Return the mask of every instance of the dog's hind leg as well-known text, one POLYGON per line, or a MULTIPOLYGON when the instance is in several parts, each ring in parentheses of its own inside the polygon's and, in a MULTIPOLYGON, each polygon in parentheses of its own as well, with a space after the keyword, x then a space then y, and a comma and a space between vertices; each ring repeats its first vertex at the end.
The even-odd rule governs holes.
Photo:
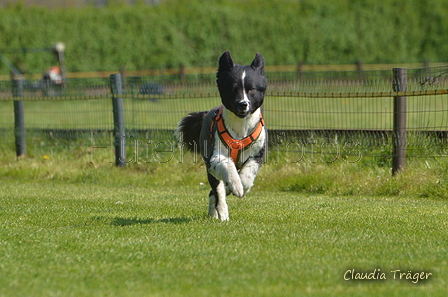
POLYGON ((229 217, 228 206, 226 202, 226 188, 224 182, 216 179, 210 174, 208 174, 209 182, 212 188, 209 195, 209 203, 208 212, 209 216, 218 219, 222 221, 228 221, 229 217))

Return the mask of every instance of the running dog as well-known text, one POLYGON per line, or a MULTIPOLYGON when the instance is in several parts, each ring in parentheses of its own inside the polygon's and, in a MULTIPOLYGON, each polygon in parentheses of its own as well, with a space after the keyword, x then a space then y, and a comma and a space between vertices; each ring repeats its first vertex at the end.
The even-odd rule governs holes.
POLYGON ((258 171, 264 160, 267 148, 267 134, 261 110, 268 83, 264 71, 264 57, 258 52, 251 64, 246 66, 235 64, 229 51, 225 51, 220 58, 217 74, 217 84, 221 99, 222 105, 214 108, 210 111, 190 113, 179 122, 176 132, 178 139, 191 150, 196 151, 199 145, 201 155, 206 164, 208 179, 211 189, 209 196, 209 203, 208 212, 211 217, 225 221, 229 220, 229 214, 226 196, 231 193, 240 198, 246 195, 252 187, 258 171))

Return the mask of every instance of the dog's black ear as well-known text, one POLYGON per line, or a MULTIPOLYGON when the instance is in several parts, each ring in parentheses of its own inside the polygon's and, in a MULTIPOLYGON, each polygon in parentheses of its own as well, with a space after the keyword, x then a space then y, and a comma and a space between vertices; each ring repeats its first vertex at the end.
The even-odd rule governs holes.
POLYGON ((219 71, 230 71, 232 70, 234 66, 234 62, 231 56, 230 51, 225 51, 221 56, 219 60, 219 71))
POLYGON ((252 62, 251 66, 254 70, 258 70, 262 73, 260 74, 264 74, 264 68, 265 62, 264 58, 260 53, 256 53, 256 55, 253 61, 252 62))

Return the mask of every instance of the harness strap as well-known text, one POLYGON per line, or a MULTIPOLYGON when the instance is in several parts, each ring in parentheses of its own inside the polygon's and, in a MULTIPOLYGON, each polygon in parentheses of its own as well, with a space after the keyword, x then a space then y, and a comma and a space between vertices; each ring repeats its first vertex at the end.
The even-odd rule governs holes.
POLYGON ((240 140, 234 139, 226 128, 224 122, 222 115, 223 106, 220 106, 218 113, 212 121, 210 129, 210 141, 213 142, 213 134, 215 130, 215 125, 217 126, 218 134, 222 142, 229 148, 230 156, 238 169, 238 158, 241 152, 249 147, 260 135, 263 129, 264 125, 264 121, 261 112, 260 115, 260 119, 257 125, 252 133, 248 136, 240 140))

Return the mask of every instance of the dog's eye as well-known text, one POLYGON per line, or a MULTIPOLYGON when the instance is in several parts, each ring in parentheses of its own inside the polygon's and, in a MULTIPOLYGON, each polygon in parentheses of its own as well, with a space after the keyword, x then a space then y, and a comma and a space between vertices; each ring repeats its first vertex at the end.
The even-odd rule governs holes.
POLYGON ((251 93, 257 90, 253 87, 251 88, 250 88, 248 92, 251 93))

